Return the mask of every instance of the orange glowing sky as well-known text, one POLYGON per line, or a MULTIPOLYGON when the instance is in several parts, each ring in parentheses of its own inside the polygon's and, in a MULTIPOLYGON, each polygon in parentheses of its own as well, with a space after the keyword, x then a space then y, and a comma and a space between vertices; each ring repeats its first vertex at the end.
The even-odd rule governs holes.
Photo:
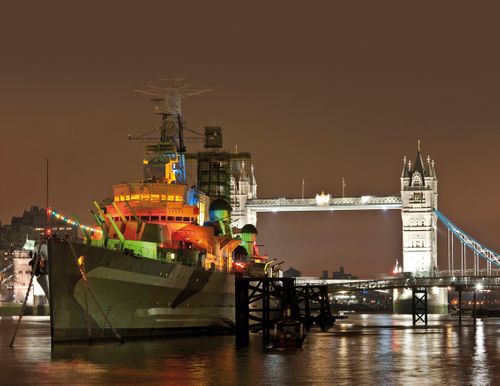
MULTIPOLYGON (((4 224, 33 204, 45 204, 44 167, 47 156, 51 161, 50 205, 66 215, 75 212, 85 219, 92 200, 111 196, 110 184, 140 178, 142 145, 126 140, 129 133, 139 134, 149 130, 154 122, 147 99, 131 91, 137 86, 166 75, 182 75, 201 88, 214 88, 213 92, 184 101, 184 116, 190 129, 201 130, 204 125, 222 124, 227 147, 253 152, 260 197, 300 196, 303 176, 308 197, 322 190, 340 196, 342 175, 347 179, 347 195, 375 195, 398 194, 403 155, 415 158, 417 138, 422 140, 423 155, 434 157, 439 180, 439 208, 462 228, 493 249, 500 250, 500 172, 500 63, 498 10, 481 4, 384 2, 311 2, 254 2, 246 6, 233 2, 132 2, 112 2, 59 3, 3 4, 0 26, 0 116, 2 173, 0 219, 4 224)), ((306 275, 319 275, 323 269, 336 270, 343 264, 347 271, 365 276, 390 270, 401 253, 400 212, 261 214, 258 225, 262 250, 301 270, 306 275)))

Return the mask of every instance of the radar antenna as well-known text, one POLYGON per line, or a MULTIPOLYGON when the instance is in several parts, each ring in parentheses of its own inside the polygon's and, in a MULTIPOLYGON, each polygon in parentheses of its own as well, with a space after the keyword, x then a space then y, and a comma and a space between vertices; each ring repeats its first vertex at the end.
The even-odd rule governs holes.
POLYGON ((156 84, 151 83, 134 90, 134 91, 151 97, 153 104, 153 112, 162 116, 162 123, 160 127, 161 143, 170 141, 175 142, 178 153, 184 153, 186 149, 184 142, 184 125, 182 117, 182 107, 181 103, 182 99, 192 96, 199 95, 206 92, 211 91, 211 89, 194 89, 180 77, 173 77, 169 78, 160 78, 156 84))
POLYGON ((186 181, 184 129, 198 135, 202 134, 186 128, 185 129, 182 117, 181 103, 182 99, 209 91, 209 89, 194 89, 184 82, 184 78, 161 78, 155 84, 151 83, 133 91, 150 96, 153 103, 153 112, 161 116, 161 122, 160 126, 137 137, 129 135, 129 139, 139 140, 147 142, 156 139, 150 136, 153 131, 159 131, 160 135, 159 142, 146 146, 145 158, 143 162, 144 166, 144 181, 165 181, 169 183, 185 183, 186 181))

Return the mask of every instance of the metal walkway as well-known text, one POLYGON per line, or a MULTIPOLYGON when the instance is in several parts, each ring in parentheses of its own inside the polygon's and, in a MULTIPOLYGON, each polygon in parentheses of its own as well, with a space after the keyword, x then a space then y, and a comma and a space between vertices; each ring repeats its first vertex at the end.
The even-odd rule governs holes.
POLYGON ((264 199, 252 199, 247 201, 246 208, 251 211, 259 213, 264 212, 301 211, 318 211, 351 210, 364 210, 371 209, 376 210, 397 209, 401 209, 402 205, 402 201, 400 196, 387 196, 383 197, 367 196, 359 197, 330 198, 323 202, 314 198, 286 198, 264 199))

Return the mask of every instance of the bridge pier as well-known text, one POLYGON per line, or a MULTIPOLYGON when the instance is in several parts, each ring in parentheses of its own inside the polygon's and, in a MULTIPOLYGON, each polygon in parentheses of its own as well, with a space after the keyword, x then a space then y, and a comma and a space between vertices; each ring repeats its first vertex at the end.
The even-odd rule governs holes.
POLYGON ((306 285, 304 286, 296 286, 295 289, 296 297, 301 320, 305 326, 306 330, 310 330, 311 325, 315 323, 324 331, 333 326, 335 320, 333 316, 332 317, 330 302, 328 295, 328 286, 324 285, 306 285))
POLYGON ((476 290, 474 290, 473 293, 473 319, 474 327, 476 324, 476 290))
POLYGON ((271 341, 271 331, 276 323, 285 319, 299 321, 308 328, 315 322, 324 331, 333 326, 334 318, 331 313, 327 285, 298 285, 293 278, 244 277, 238 274, 235 279, 236 342, 237 346, 247 346, 249 342, 249 332, 262 331, 262 342, 265 348, 271 341))
POLYGON ((462 324, 462 289, 460 286, 458 289, 458 310, 459 322, 459 326, 463 325, 462 324))
POLYGON ((249 343, 249 281, 243 280, 241 274, 237 272, 235 279, 235 325, 236 344, 239 346, 247 346, 249 343))
POLYGON ((413 326, 417 325, 418 322, 422 322, 427 326, 428 322, 428 318, 427 295, 427 288, 418 288, 414 287, 412 290, 412 308, 413 326))
POLYGON ((298 320, 300 316, 297 305, 293 278, 269 278, 265 277, 257 278, 250 278, 239 275, 235 277, 236 344, 239 346, 247 346, 249 343, 249 332, 262 331, 262 342, 265 347, 271 342, 271 330, 277 322, 286 317, 294 320, 298 320))

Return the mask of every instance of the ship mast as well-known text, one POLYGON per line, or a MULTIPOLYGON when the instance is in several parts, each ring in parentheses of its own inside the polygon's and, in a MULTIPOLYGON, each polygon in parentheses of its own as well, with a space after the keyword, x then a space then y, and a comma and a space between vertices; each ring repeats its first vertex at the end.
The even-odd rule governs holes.
POLYGON ((186 83, 183 78, 160 78, 156 84, 151 83, 133 91, 152 97, 153 106, 153 113, 161 115, 160 136, 160 140, 163 144, 169 141, 175 142, 178 153, 185 153, 184 134, 184 130, 181 105, 182 99, 211 91, 210 89, 193 89, 186 83))
MULTIPOLYGON (((161 117, 161 123, 158 129, 160 133, 160 142, 156 145, 146 145, 146 154, 145 165, 148 165, 150 161, 157 164, 173 162, 177 164, 173 171, 175 177, 169 177, 166 173, 163 179, 170 183, 172 182, 185 183, 185 158, 184 154, 186 150, 184 139, 184 126, 181 105, 182 99, 211 91, 210 89, 194 89, 184 82, 184 78, 161 78, 155 84, 151 83, 133 91, 152 97, 150 98, 153 103, 153 112, 161 117)), ((155 172, 151 173, 152 169, 150 166, 145 169, 145 179, 161 179, 155 172)))

